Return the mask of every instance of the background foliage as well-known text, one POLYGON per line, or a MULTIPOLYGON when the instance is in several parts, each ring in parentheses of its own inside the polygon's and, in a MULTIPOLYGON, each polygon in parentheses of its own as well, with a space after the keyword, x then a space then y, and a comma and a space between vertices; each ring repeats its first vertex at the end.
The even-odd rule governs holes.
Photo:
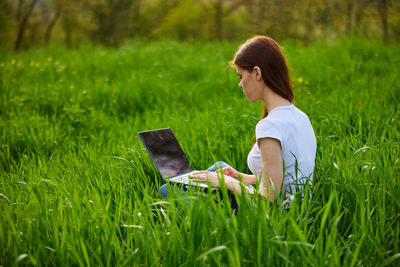
POLYGON ((63 42, 71 47, 78 46, 83 42, 91 42, 114 46, 120 46, 126 39, 135 38, 155 39, 164 38, 174 38, 187 41, 200 40, 241 40, 255 34, 268 35, 278 40, 289 39, 308 42, 321 39, 330 40, 349 35, 372 39, 382 39, 388 41, 398 41, 400 37, 400 2, 393 0, 167 0, 15 0, 0 0, 0 49, 18 49, 44 45, 54 42, 63 42))

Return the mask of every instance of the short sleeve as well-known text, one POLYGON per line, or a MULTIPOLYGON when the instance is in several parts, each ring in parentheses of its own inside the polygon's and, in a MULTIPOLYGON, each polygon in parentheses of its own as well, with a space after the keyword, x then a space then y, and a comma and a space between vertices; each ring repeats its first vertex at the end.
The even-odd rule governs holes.
POLYGON ((283 145, 283 135, 281 130, 276 122, 272 120, 269 120, 265 118, 258 122, 256 126, 256 136, 257 142, 259 139, 266 138, 271 138, 279 140, 281 144, 281 149, 283 145))

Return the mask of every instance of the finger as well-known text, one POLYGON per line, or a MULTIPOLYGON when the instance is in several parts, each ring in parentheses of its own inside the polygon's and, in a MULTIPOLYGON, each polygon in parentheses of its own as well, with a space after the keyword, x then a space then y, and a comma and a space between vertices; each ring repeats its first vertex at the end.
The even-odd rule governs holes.
POLYGON ((206 174, 210 172, 208 171, 197 171, 193 172, 193 174, 206 174))
POLYGON ((193 179, 189 182, 198 183, 208 183, 211 181, 197 179, 193 179))
POLYGON ((192 179, 196 179, 205 180, 206 178, 207 177, 202 174, 193 174, 188 176, 190 177, 188 178, 192 179))

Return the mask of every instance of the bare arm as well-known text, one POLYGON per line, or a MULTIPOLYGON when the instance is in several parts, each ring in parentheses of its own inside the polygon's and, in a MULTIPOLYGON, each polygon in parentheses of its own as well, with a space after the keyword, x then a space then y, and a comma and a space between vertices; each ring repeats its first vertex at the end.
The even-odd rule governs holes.
MULTIPOLYGON (((241 180, 245 185, 249 185, 256 184, 256 177, 255 175, 251 175, 242 173, 237 173, 239 174, 237 175, 242 177, 242 180, 241 180)), ((238 180, 240 180, 240 177, 238 177, 238 180)))
POLYGON ((269 199, 270 203, 274 201, 276 196, 272 188, 271 181, 279 194, 282 190, 281 186, 283 178, 282 156, 281 145, 279 140, 271 138, 263 138, 258 140, 258 142, 261 154, 262 172, 262 184, 259 191, 260 194, 269 199))
MULTIPOLYGON (((262 183, 260 186, 259 193, 265 197, 272 203, 275 199, 275 195, 272 189, 271 180, 279 194, 283 190, 281 187, 283 177, 282 162, 282 155, 280 141, 276 139, 270 138, 261 138, 258 142, 260 149, 261 154, 262 172, 262 183)), ((252 194, 256 192, 245 185, 252 184, 247 182, 252 180, 256 181, 256 177, 253 175, 245 175, 243 178, 243 183, 229 177, 231 179, 225 179, 226 184, 228 190, 233 191, 240 194, 243 185, 247 192, 252 194)))

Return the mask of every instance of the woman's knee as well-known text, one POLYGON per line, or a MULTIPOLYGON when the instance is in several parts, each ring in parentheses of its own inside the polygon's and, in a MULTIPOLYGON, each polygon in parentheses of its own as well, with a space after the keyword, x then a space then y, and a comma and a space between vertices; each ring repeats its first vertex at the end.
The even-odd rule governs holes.
POLYGON ((177 195, 183 196, 183 193, 187 191, 187 186, 185 185, 180 184, 166 183, 161 186, 159 191, 159 195, 164 198, 167 199, 169 195, 170 196, 173 197, 177 195))
POLYGON ((219 167, 225 167, 230 165, 223 161, 218 161, 214 164, 219 167))
POLYGON ((230 166, 230 165, 223 161, 217 161, 216 163, 211 166, 208 170, 209 171, 214 171, 218 169, 223 168, 230 166))
POLYGON ((167 184, 163 184, 165 185, 162 185, 159 191, 159 195, 164 198, 167 199, 168 195, 168 193, 167 184))

